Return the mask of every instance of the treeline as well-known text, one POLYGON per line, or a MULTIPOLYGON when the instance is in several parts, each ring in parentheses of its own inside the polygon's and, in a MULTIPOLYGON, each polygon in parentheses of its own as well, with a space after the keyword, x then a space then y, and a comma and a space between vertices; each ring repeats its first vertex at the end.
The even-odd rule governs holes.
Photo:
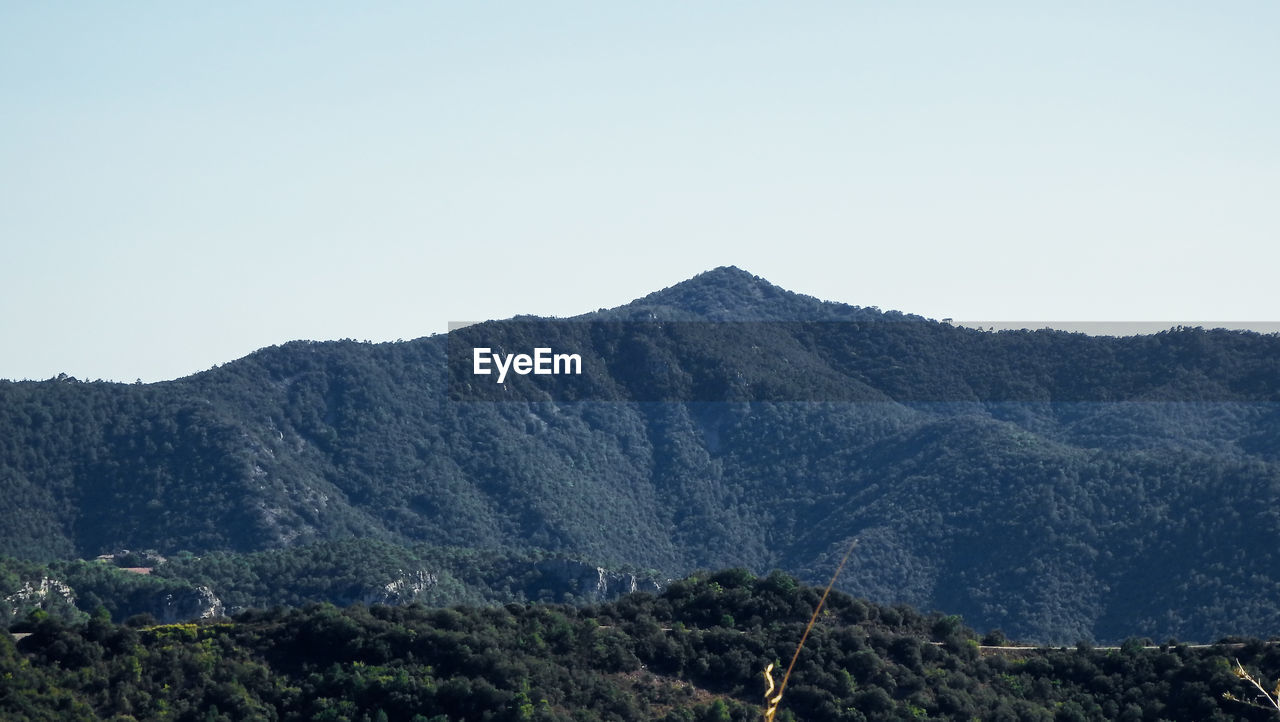
POLYGON ((0 557, 0 622, 19 619, 37 609, 68 622, 82 621, 101 609, 117 623, 139 614, 152 621, 187 621, 204 616, 220 616, 248 609, 325 602, 345 607, 354 603, 404 605, 416 602, 433 606, 462 604, 485 605, 532 601, 584 604, 614 598, 636 587, 657 590, 664 581, 652 570, 604 570, 591 563, 536 550, 519 551, 400 546, 374 540, 344 540, 244 554, 218 552, 199 557, 187 554, 170 559, 134 552, 106 560, 58 561, 42 564, 0 557))
MULTIPOLYGON (((595 720, 759 720, 766 664, 787 662, 821 593, 779 572, 760 579, 736 569, 676 581, 663 595, 633 594, 611 603, 581 607, 534 604, 451 608, 313 605, 243 613, 230 620, 158 626, 116 625, 102 613, 75 625, 36 611, 14 629, 21 641, 0 633, 0 717, 31 720, 155 719, 196 720, 595 720)), ((1248 701, 1254 697, 1230 669, 1235 658, 1268 680, 1280 673, 1280 652, 1258 641, 1201 649, 1170 642, 1152 649, 1132 640, 1119 649, 1065 648, 983 653, 974 633, 956 618, 879 605, 834 592, 794 668, 778 720, 1265 720, 1276 713, 1226 699, 1226 693, 1248 701)))

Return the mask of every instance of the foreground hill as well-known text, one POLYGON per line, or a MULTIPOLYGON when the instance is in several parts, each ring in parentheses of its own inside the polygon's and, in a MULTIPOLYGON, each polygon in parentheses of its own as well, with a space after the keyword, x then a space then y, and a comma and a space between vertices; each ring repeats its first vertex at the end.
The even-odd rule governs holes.
POLYGON ((738 269, 719 269, 622 307, 563 322, 525 319, 401 343, 298 342, 272 347, 196 376, 147 386, 76 382, 0 383, 0 552, 32 560, 88 558, 122 548, 191 553, 250 552, 356 537, 397 544, 549 551, 674 577, 701 567, 785 568, 813 581, 824 578, 850 537, 862 540, 841 586, 876 601, 955 611, 980 628, 1000 627, 1020 638, 1061 643, 1135 635, 1205 640, 1238 633, 1265 636, 1280 628, 1280 337, 1186 328, 1146 337, 1098 338, 1050 331, 989 333, 792 294, 738 269), (588 370, 578 379, 515 378, 503 387, 459 384, 457 350, 487 336, 538 343, 551 334, 557 347, 581 352, 588 370))
MULTIPOLYGON (((100 617, 73 628, 37 615, 21 627, 19 642, 0 632, 0 718, 34 720, 150 719, 411 720, 759 720, 767 663, 784 669, 820 594, 779 573, 761 579, 733 570, 674 583, 663 595, 635 594, 606 605, 579 607, 511 604, 501 608, 335 607, 328 605, 247 613, 234 619, 196 624, 119 627, 100 617)), ((1230 671, 1236 659, 1268 679, 1280 671, 1280 653, 1260 642, 1205 648, 1174 644, 1148 649, 1135 639, 1116 649, 981 649, 974 634, 953 617, 923 616, 907 608, 878 606, 835 592, 805 646, 781 703, 779 720, 911 720, 1266 720, 1276 714, 1224 698, 1252 699, 1255 695, 1230 671)))

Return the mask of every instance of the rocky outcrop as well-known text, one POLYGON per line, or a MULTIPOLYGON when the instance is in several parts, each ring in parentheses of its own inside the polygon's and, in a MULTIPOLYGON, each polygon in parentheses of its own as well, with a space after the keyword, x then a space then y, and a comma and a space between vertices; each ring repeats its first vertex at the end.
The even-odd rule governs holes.
POLYGON ((7 595, 3 600, 5 608, 9 617, 16 615, 22 610, 34 606, 44 609, 51 603, 62 602, 73 607, 76 600, 75 592, 62 581, 43 575, 38 582, 30 581, 24 582, 21 587, 11 594, 7 595))
POLYGON ((160 597, 153 615, 162 623, 173 623, 198 619, 222 617, 225 613, 224 604, 206 585, 189 590, 167 593, 160 597))
POLYGON ((400 571, 396 578, 382 587, 368 591, 360 600, 365 604, 404 605, 410 604, 427 591, 436 586, 438 579, 438 575, 422 570, 417 570, 410 572, 400 571))
POLYGON ((547 559, 537 563, 537 568, 543 577, 540 581, 540 587, 571 593, 577 601, 594 602, 607 601, 632 592, 642 591, 656 594, 661 591, 662 585, 655 579, 630 573, 610 571, 605 568, 567 559, 547 559))

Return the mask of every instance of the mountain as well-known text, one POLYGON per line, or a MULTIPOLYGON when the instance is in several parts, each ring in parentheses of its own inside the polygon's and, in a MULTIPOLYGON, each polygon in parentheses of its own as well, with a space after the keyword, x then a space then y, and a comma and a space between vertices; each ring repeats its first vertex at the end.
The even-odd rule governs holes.
POLYGON ((1124 339, 1044 330, 991 333, 793 294, 737 268, 719 268, 621 307, 564 320, 521 317, 400 343, 292 342, 177 381, 143 385, 84 383, 68 378, 0 385, 0 553, 35 561, 87 558, 125 548, 175 554, 250 553, 355 538, 400 545, 543 551, 676 577, 698 568, 784 569, 814 583, 825 579, 851 537, 861 541, 840 582, 844 590, 882 602, 946 609, 978 627, 1051 643, 1138 636, 1209 639, 1226 634, 1268 635, 1280 629, 1280 394, 1280 336, 1190 328, 1124 339), (583 374, 561 376, 512 375, 504 385, 470 372, 478 343, 506 354, 548 346, 582 356, 583 374))

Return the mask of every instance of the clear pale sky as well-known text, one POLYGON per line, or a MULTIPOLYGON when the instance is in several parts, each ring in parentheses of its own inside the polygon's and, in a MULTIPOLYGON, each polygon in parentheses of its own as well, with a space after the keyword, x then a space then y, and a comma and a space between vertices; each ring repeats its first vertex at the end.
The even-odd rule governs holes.
POLYGON ((444 331, 448 322, 529 314, 570 315, 620 304, 719 265, 735 264, 796 292, 938 318, 1077 321, 1280 320, 1280 2, 1156 2, 510 3, 252 2, 2 3, 0 16, 0 378, 165 379, 189 374, 289 339, 407 339, 444 331))

